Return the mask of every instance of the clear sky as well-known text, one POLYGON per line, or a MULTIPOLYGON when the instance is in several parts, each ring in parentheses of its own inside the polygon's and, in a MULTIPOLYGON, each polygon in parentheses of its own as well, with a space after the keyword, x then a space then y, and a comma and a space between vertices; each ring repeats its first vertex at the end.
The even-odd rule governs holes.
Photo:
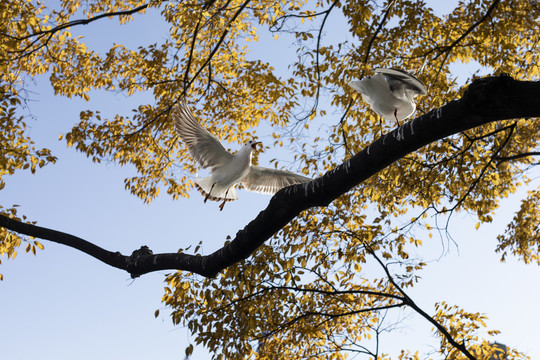
MULTIPOLYGON (((239 191, 239 201, 227 204, 221 213, 216 202, 204 204, 201 196, 194 190, 191 198, 173 201, 165 195, 147 205, 124 190, 123 178, 135 175, 134 169, 107 164, 96 165, 57 140, 59 133, 65 133, 77 122, 81 109, 100 109, 106 114, 127 112, 138 104, 151 101, 143 95, 128 98, 122 95, 92 93, 91 102, 55 97, 45 78, 37 78, 29 109, 38 121, 30 121, 31 134, 38 146, 50 148, 59 159, 57 164, 38 170, 35 176, 26 171, 7 179, 6 188, 0 192, 2 205, 19 204, 21 212, 42 226, 76 235, 107 249, 128 254, 142 245, 148 245, 154 252, 171 252, 202 241, 206 254, 221 247, 227 235, 233 235, 265 208, 270 196, 239 191)), ((168 312, 161 303, 166 272, 152 273, 132 281, 127 273, 108 266, 71 248, 43 241, 46 249, 37 255, 23 254, 24 246, 15 261, 3 259, 0 268, 5 280, 0 283, 0 357, 7 360, 122 359, 183 359, 190 337, 186 330, 172 325, 168 312), (162 309, 158 319, 154 318, 155 309, 162 309)), ((475 220, 465 216, 456 216, 452 222, 453 236, 458 246, 445 244, 449 252, 437 262, 432 262, 422 274, 422 280, 411 292, 413 299, 429 313, 433 313, 433 302, 444 300, 473 312, 484 312, 489 318, 487 327, 503 331, 495 340, 525 351, 534 359, 540 358, 540 345, 537 340, 540 320, 540 271, 538 266, 521 264, 510 258, 507 263, 500 263, 494 252, 497 234, 501 233, 520 204, 514 197, 503 203, 494 223, 474 229, 475 220)), ((81 29, 91 46, 107 48, 114 40, 134 46, 147 44, 168 33, 155 16, 136 16, 137 22, 121 28, 107 21, 81 29)), ((429 340, 430 325, 414 317, 384 345, 414 349, 429 340)), ((427 259, 437 259, 443 247, 437 237, 426 247, 427 259)), ((271 148, 258 158, 262 166, 273 157, 271 148)), ((204 349, 197 347, 193 359, 209 358, 204 349)), ((270 139, 269 133, 257 132, 261 140, 270 139)))

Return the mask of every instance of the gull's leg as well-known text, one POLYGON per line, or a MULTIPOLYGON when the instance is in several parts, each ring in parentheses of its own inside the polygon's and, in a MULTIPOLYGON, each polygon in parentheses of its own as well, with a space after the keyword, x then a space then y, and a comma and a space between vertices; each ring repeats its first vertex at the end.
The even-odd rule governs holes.
POLYGON ((382 126, 382 117, 379 117, 380 129, 381 133, 381 137, 385 135, 384 134, 382 126))
POLYGON ((204 200, 204 202, 205 204, 210 196, 212 190, 215 184, 216 183, 214 183, 211 188, 209 192, 206 196, 204 200))
POLYGON ((222 211, 225 204, 227 200, 226 195, 227 197, 228 192, 228 188, 225 194, 225 197, 223 202, 219 207, 220 211, 222 211))
POLYGON ((394 110, 394 115, 397 123, 399 127, 400 125, 401 127, 401 125, 397 117, 397 109, 394 110))

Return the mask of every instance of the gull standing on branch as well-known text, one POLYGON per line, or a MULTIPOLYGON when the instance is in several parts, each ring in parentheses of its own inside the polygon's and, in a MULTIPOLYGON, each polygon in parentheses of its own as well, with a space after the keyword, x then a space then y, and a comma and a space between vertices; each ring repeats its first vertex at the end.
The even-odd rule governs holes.
POLYGON ((261 142, 250 140, 236 153, 232 154, 226 150, 217 138, 204 128, 194 117, 184 101, 176 106, 173 115, 178 133, 186 145, 193 159, 204 168, 210 168, 211 176, 194 180, 198 189, 205 197, 204 202, 210 200, 224 202, 218 207, 222 210, 226 202, 238 199, 235 187, 236 183, 242 183, 247 190, 261 193, 272 194, 287 186, 308 182, 313 179, 285 171, 251 165, 251 154, 261 142))
POLYGON ((349 82, 349 86, 361 94, 364 101, 379 115, 386 120, 396 120, 400 126, 400 120, 404 120, 414 113, 416 106, 414 99, 418 95, 427 95, 427 89, 423 82, 413 75, 403 70, 388 68, 379 68, 374 70, 376 74, 374 76, 363 79, 349 82))

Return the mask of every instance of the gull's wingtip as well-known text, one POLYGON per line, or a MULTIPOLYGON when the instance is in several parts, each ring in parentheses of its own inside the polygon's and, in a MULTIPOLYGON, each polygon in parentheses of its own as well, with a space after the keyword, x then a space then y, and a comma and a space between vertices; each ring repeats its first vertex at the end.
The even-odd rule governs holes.
POLYGON ((181 97, 173 106, 173 111, 179 112, 177 111, 185 110, 189 109, 187 102, 185 98, 186 97, 181 97))
POLYGON ((427 95, 427 88, 422 80, 421 80, 410 72, 405 70, 394 68, 375 68, 374 71, 375 73, 379 73, 384 75, 406 83, 414 89, 418 94, 423 95, 427 95))
POLYGON ((348 83, 348 86, 355 90, 356 91, 360 93, 364 92, 363 91, 360 80, 353 80, 348 83))

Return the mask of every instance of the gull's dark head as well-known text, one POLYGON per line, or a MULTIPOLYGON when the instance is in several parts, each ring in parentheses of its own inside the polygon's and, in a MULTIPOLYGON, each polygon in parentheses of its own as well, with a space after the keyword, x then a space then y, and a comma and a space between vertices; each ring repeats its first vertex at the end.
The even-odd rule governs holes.
POLYGON ((262 143, 257 141, 251 140, 249 141, 248 141, 246 145, 248 145, 254 150, 256 150, 256 146, 259 144, 263 145, 262 144, 262 143))

